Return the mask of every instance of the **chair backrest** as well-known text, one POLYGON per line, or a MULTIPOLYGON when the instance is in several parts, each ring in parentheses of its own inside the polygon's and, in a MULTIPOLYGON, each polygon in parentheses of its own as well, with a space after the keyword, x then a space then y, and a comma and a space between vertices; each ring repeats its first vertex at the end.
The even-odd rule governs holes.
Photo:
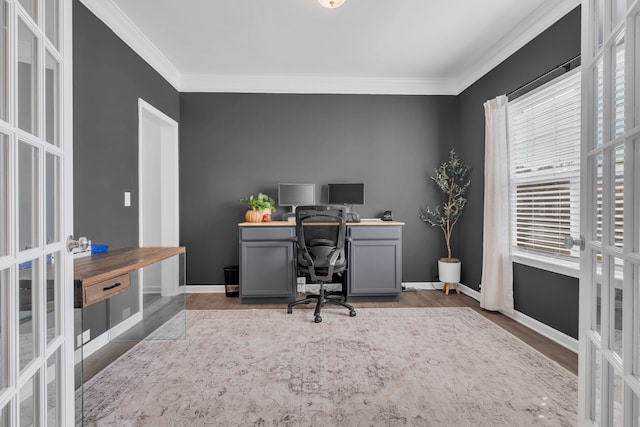
POLYGON ((346 269, 345 245, 346 231, 346 211, 344 207, 320 205, 300 206, 296 208, 297 261, 299 271, 308 272, 312 281, 330 281, 333 275, 346 269))

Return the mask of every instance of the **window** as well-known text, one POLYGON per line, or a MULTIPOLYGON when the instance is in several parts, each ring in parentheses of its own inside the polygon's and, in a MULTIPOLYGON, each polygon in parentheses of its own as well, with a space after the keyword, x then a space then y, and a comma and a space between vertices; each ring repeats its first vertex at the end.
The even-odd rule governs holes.
POLYGON ((510 130, 512 239, 514 256, 553 262, 577 269, 580 250, 564 248, 564 239, 566 235, 576 236, 580 234, 580 84, 580 73, 578 68, 563 75, 509 103, 508 117, 510 130))

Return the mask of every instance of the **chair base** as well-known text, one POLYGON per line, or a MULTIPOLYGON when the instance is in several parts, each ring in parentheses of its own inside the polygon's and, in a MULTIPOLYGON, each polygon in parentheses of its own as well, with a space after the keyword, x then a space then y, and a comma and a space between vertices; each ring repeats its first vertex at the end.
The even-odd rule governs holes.
POLYGON ((291 314, 294 306, 316 302, 316 305, 314 313, 314 319, 315 323, 320 323, 322 320, 320 313, 322 307, 326 304, 331 304, 348 308, 350 317, 356 317, 356 312, 354 307, 346 303, 343 296, 335 295, 327 295, 327 294, 322 283, 321 286, 319 295, 307 295, 304 299, 295 301, 288 304, 287 313, 291 314))

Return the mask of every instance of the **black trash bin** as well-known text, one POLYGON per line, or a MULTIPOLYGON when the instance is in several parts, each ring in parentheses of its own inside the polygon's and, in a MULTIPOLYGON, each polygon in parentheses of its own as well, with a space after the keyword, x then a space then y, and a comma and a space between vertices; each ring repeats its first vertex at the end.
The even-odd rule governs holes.
POLYGON ((235 265, 231 266, 224 267, 225 287, 225 295, 228 297, 239 297, 239 265, 235 265))

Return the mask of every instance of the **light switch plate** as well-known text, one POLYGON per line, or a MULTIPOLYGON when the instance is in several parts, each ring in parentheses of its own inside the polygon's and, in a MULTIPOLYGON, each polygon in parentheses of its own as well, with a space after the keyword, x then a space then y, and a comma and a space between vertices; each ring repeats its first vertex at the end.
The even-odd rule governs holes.
POLYGON ((124 193, 124 206, 126 207, 130 207, 131 205, 131 192, 127 191, 125 192, 124 193))

